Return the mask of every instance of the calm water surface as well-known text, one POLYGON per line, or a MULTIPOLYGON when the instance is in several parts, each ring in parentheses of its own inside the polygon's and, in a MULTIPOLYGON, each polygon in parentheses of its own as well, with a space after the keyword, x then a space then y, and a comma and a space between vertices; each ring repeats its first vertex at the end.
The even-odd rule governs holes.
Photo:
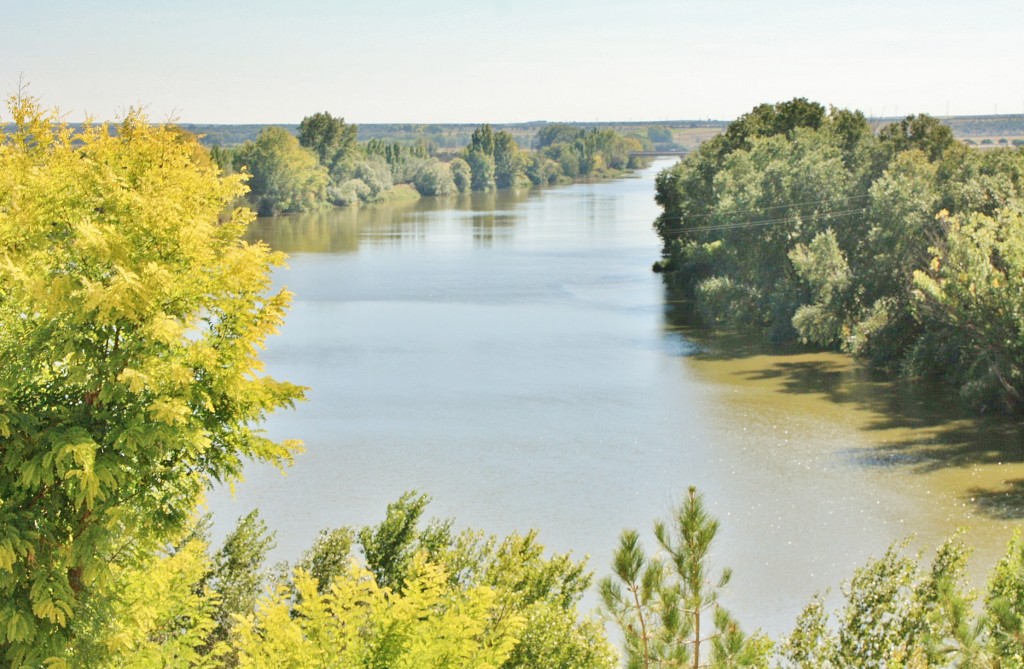
POLYGON ((389 502, 411 488, 431 494, 430 513, 499 535, 536 528, 549 549, 590 557, 590 566, 604 576, 622 528, 637 527, 652 547, 651 521, 666 514, 691 484, 700 487, 722 527, 714 561, 735 571, 725 600, 746 628, 782 633, 814 592, 837 588, 853 569, 894 541, 913 535, 912 547, 929 551, 961 525, 976 548, 972 572, 981 581, 1024 516, 1024 472, 1021 425, 960 415, 941 395, 876 381, 838 354, 769 351, 739 337, 715 336, 685 327, 650 266, 658 256, 652 178, 661 164, 628 179, 514 194, 503 192, 257 221, 250 233, 292 256, 275 280, 296 294, 286 325, 264 354, 270 374, 311 387, 308 403, 273 416, 267 426, 272 437, 304 439, 306 451, 286 474, 252 465, 233 499, 222 489, 211 495, 218 536, 255 506, 278 537, 277 559, 294 560, 322 528, 377 523, 389 502))

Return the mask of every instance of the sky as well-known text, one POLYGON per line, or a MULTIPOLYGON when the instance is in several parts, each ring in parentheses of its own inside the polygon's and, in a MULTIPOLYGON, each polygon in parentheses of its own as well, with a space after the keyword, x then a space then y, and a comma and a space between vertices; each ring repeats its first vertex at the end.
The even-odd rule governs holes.
POLYGON ((698 119, 732 120, 761 103, 804 97, 822 104, 861 110, 870 116, 1022 114, 1024 109, 1024 5, 1021 0, 857 0, 515 0, 275 0, 2 0, 0 15, 0 92, 9 97, 23 85, 48 108, 58 108, 67 120, 117 120, 131 107, 144 107, 151 120, 190 123, 292 123, 321 110, 355 123, 512 123, 543 120, 581 122, 698 119))

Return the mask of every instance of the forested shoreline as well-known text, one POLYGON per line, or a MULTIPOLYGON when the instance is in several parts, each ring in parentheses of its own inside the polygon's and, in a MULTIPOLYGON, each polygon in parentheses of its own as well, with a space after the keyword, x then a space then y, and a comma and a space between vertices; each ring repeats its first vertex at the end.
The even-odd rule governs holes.
MULTIPOLYGON (((464 192, 524 188, 570 182, 576 179, 617 175, 643 161, 633 154, 655 148, 650 136, 637 134, 625 136, 610 129, 581 128, 564 124, 550 124, 540 127, 529 148, 520 147, 512 133, 483 124, 474 129, 466 146, 456 152, 420 138, 412 143, 373 138, 359 143, 357 127, 324 111, 302 119, 296 136, 282 126, 269 126, 261 129, 255 138, 235 147, 212 146, 211 155, 224 172, 249 174, 247 202, 262 216, 313 211, 333 206, 349 206, 425 196, 446 196, 464 192)), ((664 136, 654 129, 655 140, 664 136)))
POLYGON ((955 387, 967 402, 979 408, 1021 411, 1024 406, 1024 150, 1005 148, 977 151, 956 140, 949 127, 926 115, 911 116, 876 130, 861 113, 796 99, 785 103, 761 105, 732 123, 725 132, 658 177, 656 197, 664 212, 654 224, 663 242, 664 259, 656 265, 670 285, 682 291, 705 322, 757 328, 773 341, 795 340, 848 352, 869 364, 912 378, 936 378, 955 387))

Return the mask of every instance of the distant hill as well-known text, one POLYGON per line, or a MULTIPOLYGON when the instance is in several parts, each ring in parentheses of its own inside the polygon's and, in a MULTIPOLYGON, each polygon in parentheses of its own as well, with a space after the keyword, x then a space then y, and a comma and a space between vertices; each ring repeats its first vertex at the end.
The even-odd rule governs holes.
POLYGON ((1000 115, 951 117, 942 121, 952 128, 954 135, 960 138, 985 137, 1006 138, 1024 138, 1024 113, 1014 115, 1000 115))

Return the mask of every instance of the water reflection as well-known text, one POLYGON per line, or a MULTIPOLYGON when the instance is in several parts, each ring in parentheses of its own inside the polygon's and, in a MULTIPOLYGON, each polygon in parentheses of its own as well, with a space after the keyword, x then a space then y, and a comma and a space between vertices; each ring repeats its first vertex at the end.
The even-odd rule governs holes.
POLYGON ((512 239, 516 223, 522 218, 516 207, 531 197, 537 198, 540 191, 494 191, 441 197, 425 197, 415 200, 366 205, 361 207, 334 208, 319 212, 258 218, 246 233, 249 241, 262 240, 275 249, 291 254, 304 253, 357 253, 361 246, 393 247, 422 245, 430 235, 434 242, 446 237, 449 244, 467 240, 478 246, 488 246, 512 239), (451 223, 464 219, 468 235, 451 223))
POLYGON ((295 215, 259 218, 250 227, 246 236, 249 241, 264 241, 273 248, 290 254, 303 253, 355 253, 359 247, 359 231, 358 212, 353 209, 339 209, 325 212, 295 215))
POLYGON ((509 214, 489 214, 481 216, 475 216, 472 220, 472 229, 474 242, 481 246, 491 246, 498 242, 509 242, 513 239, 517 218, 509 214))

